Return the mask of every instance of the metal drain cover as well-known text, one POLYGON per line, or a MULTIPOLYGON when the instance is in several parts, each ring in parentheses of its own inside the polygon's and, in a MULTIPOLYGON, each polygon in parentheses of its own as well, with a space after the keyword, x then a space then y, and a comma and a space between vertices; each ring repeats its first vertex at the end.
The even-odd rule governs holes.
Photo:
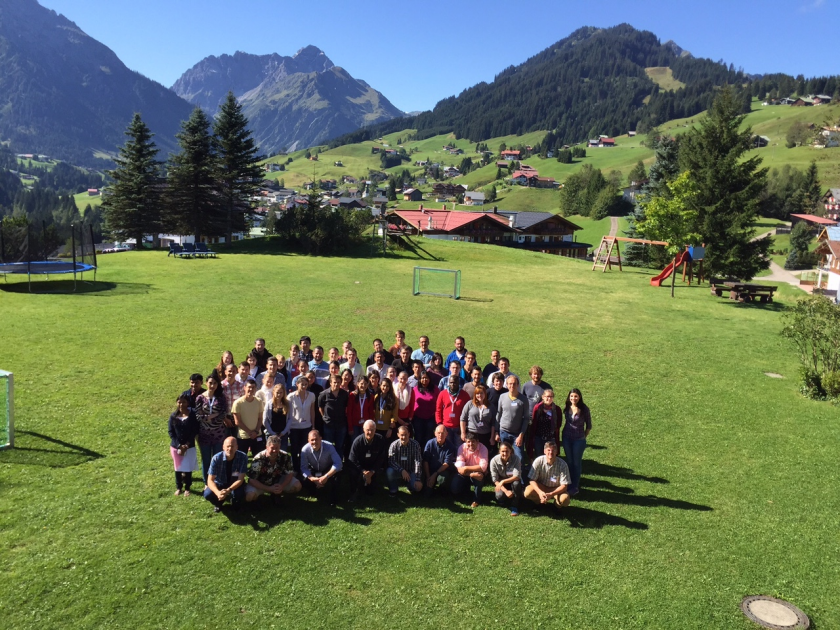
POLYGON ((763 627, 775 630, 804 630, 810 627, 810 620, 800 609, 786 601, 766 596, 750 596, 741 601, 741 609, 748 618, 763 627))

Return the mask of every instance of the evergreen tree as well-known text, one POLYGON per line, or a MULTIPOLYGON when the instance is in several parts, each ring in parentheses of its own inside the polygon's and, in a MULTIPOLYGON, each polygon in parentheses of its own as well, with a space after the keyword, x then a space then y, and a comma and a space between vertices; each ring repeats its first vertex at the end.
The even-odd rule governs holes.
POLYGON ((161 226, 161 189, 160 164, 156 158, 158 151, 152 139, 153 135, 141 118, 140 114, 135 114, 125 133, 128 139, 119 152, 119 157, 115 157, 116 169, 106 172, 113 182, 103 193, 102 210, 104 214, 106 229, 115 239, 123 241, 129 238, 135 239, 138 248, 142 247, 146 235, 152 235, 156 238, 161 226))
POLYGON ((818 208, 821 197, 821 186, 818 175, 818 170, 815 161, 812 160, 808 168, 805 173, 805 178, 802 187, 809 213, 815 212, 818 208))
POLYGON ((492 203, 492 202, 496 201, 497 195, 497 189, 494 183, 489 188, 486 198, 487 201, 492 203))
POLYGON ((230 91, 222 105, 214 126, 217 160, 216 178, 219 191, 226 213, 226 243, 231 243, 233 232, 244 231, 248 223, 247 219, 252 207, 250 199, 258 193, 262 175, 258 162, 257 146, 247 126, 248 122, 242 111, 242 107, 230 91))
POLYGON ((751 147, 751 129, 739 130, 744 117, 731 87, 724 87, 699 127, 687 134, 680 151, 680 159, 698 190, 698 212, 696 232, 701 234, 706 247, 705 263, 710 276, 734 277, 751 280, 760 270, 768 268, 770 239, 752 240, 754 233, 752 226, 757 215, 761 194, 765 186, 767 169, 760 167, 761 157, 742 159, 751 147))
POLYGON ((196 106, 188 120, 183 122, 181 130, 177 135, 181 151, 170 157, 167 175, 167 186, 165 196, 165 226, 177 234, 192 234, 198 243, 202 236, 224 236, 227 229, 227 213, 221 203, 215 176, 218 170, 209 121, 201 108, 196 106))
POLYGON ((630 172, 628 176, 629 183, 635 182, 639 183, 647 179, 647 173, 646 169, 642 160, 639 160, 632 170, 630 172))

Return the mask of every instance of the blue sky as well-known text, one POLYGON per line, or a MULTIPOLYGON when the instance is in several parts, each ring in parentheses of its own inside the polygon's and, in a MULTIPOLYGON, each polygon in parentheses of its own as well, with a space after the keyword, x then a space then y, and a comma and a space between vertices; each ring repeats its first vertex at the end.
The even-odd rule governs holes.
POLYGON ((92 36, 111 48, 127 66, 169 87, 187 69, 206 56, 243 51, 256 54, 277 53, 289 56, 305 45, 314 44, 355 77, 366 81, 405 111, 429 109, 439 100, 482 81, 489 81, 506 66, 518 64, 584 25, 607 27, 624 22, 655 33, 663 42, 671 39, 697 56, 722 59, 751 73, 780 72, 810 76, 840 74, 840 55, 836 48, 840 0, 767 0, 760 2, 709 0, 705 2, 604 0, 532 0, 526 3, 493 0, 404 2, 328 0, 146 0, 137 3, 120 0, 39 0, 42 5, 63 14, 92 36))

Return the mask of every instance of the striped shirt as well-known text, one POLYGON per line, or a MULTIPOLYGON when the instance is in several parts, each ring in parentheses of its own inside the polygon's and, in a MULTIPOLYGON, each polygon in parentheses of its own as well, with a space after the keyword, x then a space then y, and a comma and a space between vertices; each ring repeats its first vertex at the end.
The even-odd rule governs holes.
POLYGON ((390 445, 389 450, 389 467, 399 471, 405 470, 409 472, 413 472, 418 475, 422 473, 422 455, 419 443, 413 439, 409 439, 408 444, 404 446, 401 441, 397 440, 390 445))
POLYGON ((549 466, 544 455, 536 458, 533 462, 528 478, 548 487, 553 488, 563 485, 569 485, 569 470, 565 461, 558 457, 555 457, 553 464, 549 466))

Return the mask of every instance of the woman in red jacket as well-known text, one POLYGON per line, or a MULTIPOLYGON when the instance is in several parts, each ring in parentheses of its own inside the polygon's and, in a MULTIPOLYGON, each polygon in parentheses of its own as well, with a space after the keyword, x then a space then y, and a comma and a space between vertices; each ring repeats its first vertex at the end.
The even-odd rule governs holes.
POLYGON ((554 391, 547 388, 543 393, 540 402, 535 405, 529 430, 528 449, 528 454, 531 460, 543 453, 545 442, 553 440, 556 444, 560 443, 559 431, 562 423, 561 410, 554 404, 554 391))
POLYGON ((360 376, 356 382, 356 390, 350 393, 348 399, 346 415, 348 424, 348 432, 354 439, 362 434, 362 427, 365 421, 374 419, 374 397, 369 393, 368 388, 369 383, 366 376, 360 376))

